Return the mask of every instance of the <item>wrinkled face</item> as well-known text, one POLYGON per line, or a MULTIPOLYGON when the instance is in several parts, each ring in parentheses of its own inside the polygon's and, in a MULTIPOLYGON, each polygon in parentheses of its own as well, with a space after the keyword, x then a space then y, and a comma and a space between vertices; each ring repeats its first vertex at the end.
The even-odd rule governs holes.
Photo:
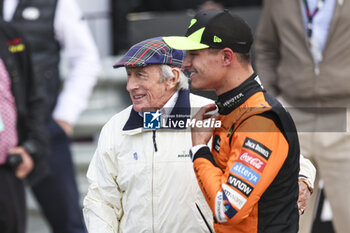
POLYGON ((221 62, 221 58, 220 53, 209 52, 209 49, 204 49, 200 50, 194 50, 188 51, 183 64, 184 68, 187 68, 191 73, 190 77, 192 81, 191 85, 193 89, 217 89, 218 84, 220 84, 220 75, 221 71, 220 68, 221 62))
POLYGON ((144 108, 148 110, 152 109, 156 110, 162 108, 172 95, 175 92, 169 88, 168 89, 167 81, 160 82, 161 76, 161 70, 159 65, 150 65, 150 66, 130 68, 126 68, 127 74, 127 86, 126 88, 130 95, 133 105, 134 110, 137 112, 142 112, 144 108))

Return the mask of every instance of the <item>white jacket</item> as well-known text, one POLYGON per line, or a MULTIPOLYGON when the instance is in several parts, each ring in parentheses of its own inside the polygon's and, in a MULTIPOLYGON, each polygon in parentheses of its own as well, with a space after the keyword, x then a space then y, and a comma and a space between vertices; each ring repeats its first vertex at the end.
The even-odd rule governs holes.
MULTIPOLYGON (((98 147, 90 164, 87 175, 90 185, 88 193, 84 200, 84 216, 87 227, 90 233, 107 233, 111 232, 128 233, 189 233, 210 232, 208 225, 213 233, 213 219, 212 214, 199 187, 194 173, 189 151, 192 145, 190 130, 158 130, 154 133, 157 149, 156 153, 153 138, 153 131, 144 131, 139 121, 141 117, 130 106, 112 118, 103 128, 99 140, 98 147)), ((175 107, 180 105, 186 108, 197 111, 199 109, 189 108, 189 102, 193 106, 201 107, 211 102, 210 100, 191 94, 187 91, 179 91, 179 96, 175 107)))

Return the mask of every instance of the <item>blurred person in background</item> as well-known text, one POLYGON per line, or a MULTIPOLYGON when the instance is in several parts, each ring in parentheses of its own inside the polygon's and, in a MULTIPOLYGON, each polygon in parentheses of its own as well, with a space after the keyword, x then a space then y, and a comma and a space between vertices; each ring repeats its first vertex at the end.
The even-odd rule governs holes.
MULTIPOLYGON (((291 113, 298 128, 302 154, 313 160, 319 172, 319 176, 324 182, 324 190, 332 208, 334 228, 337 233, 343 233, 350 232, 350 194, 350 182, 344 182, 350 179, 350 136, 349 131, 346 127, 346 116, 350 101, 350 82, 349 78, 350 68, 350 33, 348 29, 350 25, 350 2, 341 0, 305 0, 293 1, 265 0, 256 37, 256 62, 257 68, 266 89, 278 96, 285 106, 293 107, 291 113)), ((309 207, 301 218, 300 232, 305 233, 311 232, 313 220, 315 203, 318 191, 318 178, 316 182, 315 193, 310 200, 309 207)))
MULTIPOLYGON (((191 12, 201 9, 212 9, 242 7, 261 6, 262 0, 212 0, 214 1, 200 0, 132 0, 128 1, 120 0, 112 0, 111 2, 112 20, 113 54, 117 55, 122 54, 131 47, 130 41, 132 41, 130 29, 130 21, 128 18, 128 13, 143 12, 163 13, 168 12, 172 15, 178 12, 191 12)), ((170 27, 169 30, 164 33, 168 34, 173 34, 170 27)))
POLYGON ((0 229, 1 233, 24 233, 26 226, 26 207, 24 187, 24 178, 29 184, 33 182, 45 172, 43 165, 44 159, 48 152, 48 139, 45 127, 44 114, 46 110, 42 85, 34 74, 29 51, 26 43, 22 36, 9 24, 0 19, 0 185, 1 189, 0 196, 0 229))
POLYGON ((81 112, 86 108, 91 91, 96 81, 99 65, 98 52, 86 22, 79 8, 74 0, 3 0, 1 6, 1 16, 8 21, 24 34, 28 41, 31 49, 35 75, 45 84, 45 98, 48 106, 46 114, 47 120, 47 126, 50 136, 50 154, 47 161, 51 172, 38 183, 31 187, 54 233, 79 233, 86 232, 79 202, 79 196, 69 144, 73 132, 73 128, 81 112), (70 70, 61 88, 59 65, 61 52, 66 58, 70 70))

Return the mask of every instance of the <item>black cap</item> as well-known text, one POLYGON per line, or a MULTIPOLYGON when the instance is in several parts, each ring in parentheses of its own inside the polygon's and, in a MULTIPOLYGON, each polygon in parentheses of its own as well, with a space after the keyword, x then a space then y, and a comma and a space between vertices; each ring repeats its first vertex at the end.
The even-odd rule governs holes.
POLYGON ((234 52, 241 53, 248 53, 253 42, 253 36, 249 25, 241 18, 239 16, 230 14, 227 10, 203 10, 198 12, 192 20, 188 29, 184 37, 176 36, 163 37, 163 40, 172 48, 180 50, 195 50, 209 48, 218 48, 216 49, 231 48, 234 52))

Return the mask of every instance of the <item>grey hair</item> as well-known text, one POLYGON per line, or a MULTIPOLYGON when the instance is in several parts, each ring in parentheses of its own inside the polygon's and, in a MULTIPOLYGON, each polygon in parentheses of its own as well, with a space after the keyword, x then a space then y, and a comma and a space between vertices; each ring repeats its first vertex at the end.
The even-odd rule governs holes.
POLYGON ((188 79, 184 73, 178 68, 174 68, 168 65, 162 65, 160 66, 161 72, 161 76, 162 76, 160 81, 162 82, 166 80, 170 79, 174 77, 174 75, 172 71, 172 69, 177 69, 180 73, 180 74, 177 86, 177 90, 185 89, 189 89, 189 86, 188 79))

